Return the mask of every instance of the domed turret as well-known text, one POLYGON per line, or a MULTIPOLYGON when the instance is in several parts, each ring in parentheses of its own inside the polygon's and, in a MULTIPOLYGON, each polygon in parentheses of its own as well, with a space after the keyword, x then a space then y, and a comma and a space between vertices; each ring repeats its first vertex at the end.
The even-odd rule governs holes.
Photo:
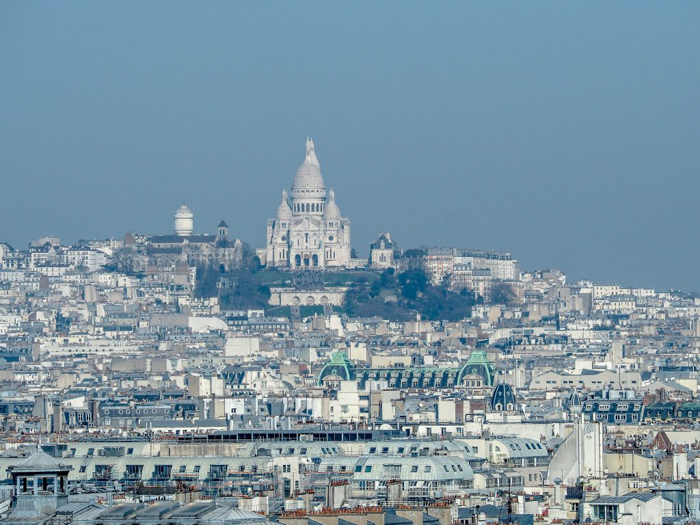
POLYGON ((328 201, 325 206, 324 215, 324 219, 327 220, 340 221, 341 215, 339 208, 335 202, 335 198, 334 191, 330 189, 328 201))
POLYGON ((318 190, 325 191, 325 187, 318 160, 314 150, 314 142, 308 137, 306 144, 306 156, 304 161, 298 169, 295 175, 294 182, 292 188, 293 191, 298 190, 318 190))
POLYGON ((194 216, 191 210, 183 203, 183 204, 176 212, 174 216, 174 228, 176 235, 185 236, 191 236, 194 230, 194 216))
POLYGON ((292 217, 292 211, 289 205, 288 200, 288 195, 285 189, 282 193, 282 199, 277 211, 277 221, 291 221, 292 217))
POLYGON ((493 412, 509 411, 513 411, 517 409, 517 401, 511 386, 506 383, 498 383, 493 390, 490 405, 493 412))

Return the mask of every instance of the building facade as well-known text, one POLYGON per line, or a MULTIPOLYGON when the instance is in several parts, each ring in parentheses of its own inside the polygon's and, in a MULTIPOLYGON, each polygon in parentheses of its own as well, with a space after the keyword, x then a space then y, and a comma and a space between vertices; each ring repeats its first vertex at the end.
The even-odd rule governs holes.
POLYGON ((342 216, 336 203, 333 189, 327 192, 312 140, 307 138, 305 159, 296 172, 290 196, 285 190, 275 218, 268 220, 267 231, 267 244, 261 261, 269 267, 288 268, 340 268, 349 266, 351 258, 350 229, 350 221, 342 216))

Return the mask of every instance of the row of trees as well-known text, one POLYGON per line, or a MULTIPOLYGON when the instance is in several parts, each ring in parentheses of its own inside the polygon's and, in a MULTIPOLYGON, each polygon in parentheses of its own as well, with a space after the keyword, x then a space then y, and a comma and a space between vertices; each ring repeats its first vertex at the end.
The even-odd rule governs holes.
MULTIPOLYGON (((380 317, 391 320, 402 321, 414 319, 417 312, 423 319, 456 321, 469 317, 473 306, 484 302, 470 290, 451 291, 448 278, 439 285, 432 285, 424 270, 415 269, 400 273, 389 267, 375 279, 358 278, 347 292, 344 307, 348 315, 355 317, 380 317)), ((197 267, 196 297, 211 297, 218 296, 222 307, 232 309, 267 308, 270 297, 270 288, 261 281, 260 262, 251 249, 247 247, 244 251, 244 267, 225 274, 220 273, 216 267, 210 266, 197 267)), ((512 289, 505 283, 495 283, 492 289, 492 304, 511 304, 515 299, 512 289)), ((323 276, 314 272, 314 277, 322 280, 323 276)), ((302 284, 298 278, 294 284, 302 284)))
POLYGON ((243 244, 242 268, 225 273, 213 265, 203 265, 197 267, 196 282, 194 293, 197 298, 218 297, 222 308, 229 309, 261 309, 269 307, 270 291, 269 287, 261 283, 259 272, 261 267, 260 262, 254 251, 248 244, 243 244))
POLYGON ((411 270, 398 274, 391 268, 384 271, 379 278, 372 283, 359 282, 349 290, 346 296, 345 308, 348 315, 363 317, 379 316, 387 319, 402 321, 414 318, 417 312, 425 320, 443 320, 456 321, 470 316, 472 306, 477 302, 473 293, 466 290, 458 293, 451 291, 446 283, 436 286, 430 284, 428 277, 422 270, 411 270))

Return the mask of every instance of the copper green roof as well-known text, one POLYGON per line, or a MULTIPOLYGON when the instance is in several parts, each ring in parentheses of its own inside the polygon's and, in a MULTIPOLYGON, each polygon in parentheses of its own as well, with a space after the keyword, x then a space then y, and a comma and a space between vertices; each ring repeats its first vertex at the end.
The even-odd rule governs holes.
MULTIPOLYGON (((330 376, 337 376, 344 380, 351 380, 357 378, 363 381, 381 376, 393 377, 402 376, 411 377, 424 376, 455 376, 454 385, 460 385, 464 377, 468 375, 478 375, 483 377, 485 386, 494 386, 495 368, 484 351, 474 351, 467 362, 462 367, 419 367, 397 368, 357 368, 348 358, 346 353, 342 351, 336 351, 331 355, 331 359, 323 368, 318 377, 318 385, 322 384, 324 378, 330 376)), ((449 386, 446 381, 436 383, 431 387, 449 386)))

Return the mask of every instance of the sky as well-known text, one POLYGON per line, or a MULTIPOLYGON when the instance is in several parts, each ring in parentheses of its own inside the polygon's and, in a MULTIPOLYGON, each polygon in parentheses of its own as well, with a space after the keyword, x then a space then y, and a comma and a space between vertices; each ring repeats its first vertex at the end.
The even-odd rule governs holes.
POLYGON ((380 232, 389 231, 399 247, 444 246, 510 251, 524 270, 561 268, 571 279, 700 292, 698 199, 700 187, 700 1, 466 2, 391 1, 315 2, 54 1, 0 2, 0 239, 20 248, 42 235, 58 235, 63 242, 123 236, 127 232, 171 233, 173 214, 184 199, 195 215, 195 231, 213 234, 221 218, 230 225, 230 234, 255 246, 264 246, 266 225, 303 159, 306 136, 313 137, 327 187, 334 189, 341 212, 351 220, 353 245, 362 256, 380 232))

